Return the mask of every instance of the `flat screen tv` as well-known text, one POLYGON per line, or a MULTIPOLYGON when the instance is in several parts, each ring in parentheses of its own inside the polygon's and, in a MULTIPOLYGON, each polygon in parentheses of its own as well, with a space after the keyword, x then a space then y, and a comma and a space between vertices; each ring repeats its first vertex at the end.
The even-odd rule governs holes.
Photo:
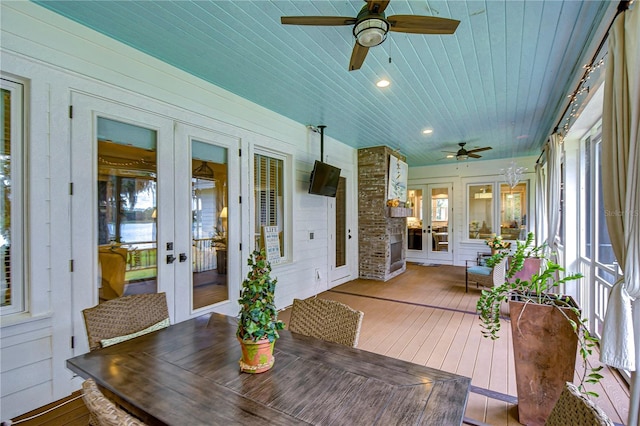
POLYGON ((309 192, 310 194, 314 194, 332 197, 336 196, 337 189, 340 175, 340 169, 323 162, 316 160, 314 166, 310 179, 309 192))

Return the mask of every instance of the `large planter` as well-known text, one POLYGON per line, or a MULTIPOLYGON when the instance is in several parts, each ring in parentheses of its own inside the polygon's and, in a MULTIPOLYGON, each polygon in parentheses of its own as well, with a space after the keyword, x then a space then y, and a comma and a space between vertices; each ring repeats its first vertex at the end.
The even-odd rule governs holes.
POLYGON ((273 355, 274 342, 269 342, 269 340, 265 339, 255 342, 238 339, 240 343, 242 352, 242 357, 239 362, 241 371, 248 373, 261 373, 267 371, 272 368, 275 359, 273 355))
POLYGON ((575 313, 568 308, 559 308, 552 306, 511 300, 509 304, 515 363, 519 422, 525 425, 543 425, 559 397, 566 382, 572 382, 574 377, 578 337, 560 309, 570 318, 577 322, 579 321, 575 313))

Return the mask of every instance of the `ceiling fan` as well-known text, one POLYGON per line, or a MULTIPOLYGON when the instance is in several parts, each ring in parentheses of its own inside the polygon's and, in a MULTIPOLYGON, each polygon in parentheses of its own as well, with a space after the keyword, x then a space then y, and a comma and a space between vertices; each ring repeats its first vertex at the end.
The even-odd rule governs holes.
POLYGON ((386 17, 384 11, 389 4, 389 0, 380 1, 370 0, 365 0, 367 4, 362 8, 356 17, 324 16, 287 16, 281 17, 281 24, 298 25, 331 26, 353 25, 353 33, 356 39, 349 65, 349 71, 358 70, 362 65, 370 47, 376 46, 382 43, 386 38, 388 31, 421 34, 453 34, 457 28, 460 21, 451 19, 428 16, 410 15, 395 15, 386 17))
POLYGON ((476 153, 492 149, 492 147, 485 147, 468 150, 465 149, 466 142, 461 142, 457 144, 461 147, 457 152, 447 151, 442 152, 448 153, 447 158, 451 158, 455 155, 456 160, 461 161, 467 160, 469 157, 474 158, 481 158, 482 156, 476 153))

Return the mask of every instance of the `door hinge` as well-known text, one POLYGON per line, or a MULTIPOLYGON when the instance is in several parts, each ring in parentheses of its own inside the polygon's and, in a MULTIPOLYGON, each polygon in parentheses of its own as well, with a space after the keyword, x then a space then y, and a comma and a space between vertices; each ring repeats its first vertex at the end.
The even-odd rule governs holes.
POLYGON ((242 243, 240 243, 239 246, 239 250, 242 251, 242 243))
POLYGON ((73 107, 71 104, 69 107, 69 118, 72 119, 73 117, 73 107))
POLYGON ((75 336, 71 336, 71 349, 74 349, 75 347, 75 336))
POLYGON ((239 204, 243 203, 242 202, 242 198, 243 197, 239 196, 239 204))
POLYGON ((69 187, 69 195, 73 195, 73 182, 70 182, 69 187))
POLYGON ((239 149, 239 154, 237 154, 241 157, 242 154, 241 153, 242 151, 240 147, 239 149))
POLYGON ((70 270, 70 272, 74 272, 74 261, 75 260, 71 259, 69 264, 70 270))

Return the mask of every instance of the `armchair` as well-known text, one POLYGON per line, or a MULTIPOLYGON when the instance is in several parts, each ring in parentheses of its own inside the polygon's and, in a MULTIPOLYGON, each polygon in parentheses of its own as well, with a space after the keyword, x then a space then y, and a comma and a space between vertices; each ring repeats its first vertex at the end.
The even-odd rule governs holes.
POLYGON ((483 264, 483 255, 480 253, 475 261, 465 261, 466 268, 465 273, 465 291, 468 292, 468 288, 469 282, 476 282, 477 288, 481 284, 484 286, 491 287, 503 284, 505 281, 507 257, 504 258, 492 268, 483 264))

